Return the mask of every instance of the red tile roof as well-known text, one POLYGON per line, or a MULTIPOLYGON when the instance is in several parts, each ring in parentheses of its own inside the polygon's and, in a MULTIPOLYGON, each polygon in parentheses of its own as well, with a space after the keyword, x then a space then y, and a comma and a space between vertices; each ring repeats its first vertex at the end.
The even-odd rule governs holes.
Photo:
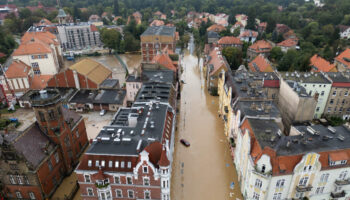
POLYGON ((98 32, 98 30, 96 26, 92 24, 89 26, 91 27, 91 31, 94 32, 98 32))
POLYGON ((298 41, 294 39, 290 38, 288 39, 287 39, 277 44, 277 46, 288 47, 295 47, 298 43, 298 41))
POLYGON ((273 72, 273 69, 269 61, 263 55, 259 54, 255 59, 248 64, 250 71, 255 72, 273 72))
POLYGON ((310 61, 311 71, 318 72, 322 71, 323 72, 335 72, 337 71, 336 66, 332 64, 326 60, 316 54, 314 56, 310 58, 310 61))
POLYGON ((158 163, 159 166, 169 166, 170 164, 170 162, 167 156, 167 154, 165 148, 163 148, 160 159, 158 163))
POLYGON ((253 50, 258 53, 270 52, 272 48, 272 45, 268 42, 264 40, 260 40, 258 41, 257 41, 248 48, 251 50, 253 50))
POLYGON ((208 31, 220 32, 226 30, 226 28, 224 26, 216 24, 215 24, 211 25, 211 26, 207 28, 207 32, 208 31))
POLYGON ((30 72, 31 69, 32 68, 23 62, 19 60, 14 60, 8 68, 6 72, 5 73, 7 78, 11 79, 12 78, 20 78, 27 77, 30 72))
POLYGON ((31 83, 31 89, 33 89, 38 90, 43 89, 47 86, 47 82, 54 76, 52 75, 34 75, 31 83))
POLYGON ((218 44, 231 44, 242 45, 243 43, 239 38, 231 36, 227 36, 220 38, 220 40, 218 42, 218 44))
POLYGON ((349 69, 350 67, 350 49, 347 49, 344 51, 335 58, 335 60, 342 63, 348 67, 349 69))
POLYGON ((168 55, 166 54, 160 54, 156 55, 153 59, 153 63, 157 63, 175 72, 176 72, 177 69, 174 65, 172 61, 168 55))
POLYGON ((239 37, 241 38, 244 37, 254 37, 254 38, 258 37, 258 32, 249 30, 246 30, 242 32, 239 37))
POLYGON ((345 152, 333 152, 335 153, 330 153, 329 156, 331 161, 338 161, 345 160, 349 160, 349 155, 345 152))
POLYGON ((208 62, 208 65, 212 65, 213 66, 213 70, 211 71, 210 76, 216 73, 216 71, 220 69, 223 66, 227 67, 226 66, 225 60, 223 58, 221 54, 221 53, 222 52, 217 49, 213 49, 210 53, 209 55, 210 59, 208 62))
POLYGON ((156 166, 158 166, 158 163, 161 157, 162 150, 163 146, 159 141, 155 141, 147 146, 144 150, 148 152, 149 154, 149 158, 150 162, 156 166))

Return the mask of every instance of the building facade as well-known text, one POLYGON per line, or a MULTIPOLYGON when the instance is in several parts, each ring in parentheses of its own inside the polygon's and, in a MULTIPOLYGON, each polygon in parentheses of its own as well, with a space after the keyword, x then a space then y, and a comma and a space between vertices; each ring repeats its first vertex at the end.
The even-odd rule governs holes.
POLYGON ((152 27, 148 27, 146 31, 140 36, 141 40, 141 48, 142 62, 148 63, 153 61, 153 58, 158 54, 164 49, 167 48, 173 52, 175 52, 176 44, 176 29, 175 27, 163 26, 150 26, 152 27))

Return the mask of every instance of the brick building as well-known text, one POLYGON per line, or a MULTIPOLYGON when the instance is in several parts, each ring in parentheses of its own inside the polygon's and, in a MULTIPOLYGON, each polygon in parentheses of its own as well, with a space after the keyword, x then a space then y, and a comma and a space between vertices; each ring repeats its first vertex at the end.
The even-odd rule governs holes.
POLYGON ((103 82, 107 79, 112 77, 112 71, 107 68, 98 62, 91 59, 85 59, 71 66, 67 69, 57 74, 48 81, 47 86, 50 87, 71 87, 79 89, 98 89, 103 82))
POLYGON ((148 27, 146 31, 141 35, 141 46, 142 62, 152 62, 153 58, 158 54, 164 49, 167 48, 172 51, 175 52, 176 44, 176 29, 175 27, 163 26, 150 26, 152 27, 148 27))
POLYGON ((64 177, 72 171, 77 163, 79 157, 83 152, 88 143, 84 120, 82 117, 66 109, 62 108, 61 103, 61 97, 56 89, 46 91, 35 91, 30 95, 31 103, 37 119, 37 121, 22 132, 6 132, 1 133, 0 148, 1 149, 0 172, 0 176, 2 192, 6 199, 45 199, 51 196, 62 181, 64 177))
POLYGON ((111 200, 116 198, 125 199, 170 199, 170 193, 172 153, 174 146, 174 136, 176 112, 172 105, 173 99, 171 98, 170 85, 153 88, 144 84, 142 91, 136 101, 131 108, 120 108, 109 125, 104 127, 88 149, 75 171, 77 176, 81 191, 81 197, 86 200, 99 199, 111 200), (160 99, 147 97, 141 94, 149 94, 149 91, 163 94, 160 99))

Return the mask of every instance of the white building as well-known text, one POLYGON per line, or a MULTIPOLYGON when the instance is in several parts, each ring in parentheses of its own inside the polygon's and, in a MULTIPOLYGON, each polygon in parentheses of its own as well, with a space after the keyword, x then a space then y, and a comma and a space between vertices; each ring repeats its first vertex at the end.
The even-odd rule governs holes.
POLYGON ((254 118, 244 118, 240 123, 240 127, 237 131, 236 148, 234 154, 234 161, 240 183, 240 189, 246 199, 263 200, 300 199, 307 196, 311 200, 334 199, 348 199, 350 196, 350 181, 349 177, 350 169, 348 163, 350 147, 349 127, 325 127, 321 125, 309 126, 294 126, 291 130, 291 136, 286 136, 282 135, 276 123, 272 119, 254 118))
POLYGON ((13 59, 17 59, 23 62, 31 67, 34 74, 48 75, 52 75, 56 74, 59 70, 62 62, 61 57, 61 50, 60 45, 55 35, 49 32, 26 32, 24 36, 21 38, 21 42, 20 46, 16 49, 12 55, 13 59))

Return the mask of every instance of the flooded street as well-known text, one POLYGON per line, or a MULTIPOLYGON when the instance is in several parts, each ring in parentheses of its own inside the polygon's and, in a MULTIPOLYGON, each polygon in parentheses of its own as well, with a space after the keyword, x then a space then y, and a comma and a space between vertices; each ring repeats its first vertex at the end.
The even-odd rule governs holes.
MULTIPOLYGON (((75 61, 69 61, 65 59, 64 62, 66 68, 78 62, 83 59, 88 58, 95 60, 99 62, 107 67, 111 70, 112 70, 112 74, 113 78, 119 79, 121 86, 125 81, 125 71, 124 69, 118 60, 114 55, 110 55, 106 55, 89 57, 77 57, 76 56, 75 61)), ((136 68, 140 65, 141 61, 141 55, 139 54, 121 54, 119 55, 124 62, 128 67, 129 73, 133 72, 135 68, 136 68)))
POLYGON ((229 149, 229 145, 223 133, 224 129, 223 123, 218 116, 218 97, 214 97, 209 95, 204 86, 204 78, 200 73, 199 67, 197 65, 197 57, 190 55, 186 55, 183 62, 184 72, 181 79, 186 83, 182 87, 180 113, 178 117, 178 127, 176 136, 171 189, 171 196, 172 200, 201 200, 206 199, 211 200, 216 199, 220 200, 227 199, 242 199, 238 184, 236 171, 235 171, 229 149), (191 143, 191 147, 185 147, 178 141, 183 137, 191 143), (231 181, 235 183, 234 189, 229 188, 231 181))

